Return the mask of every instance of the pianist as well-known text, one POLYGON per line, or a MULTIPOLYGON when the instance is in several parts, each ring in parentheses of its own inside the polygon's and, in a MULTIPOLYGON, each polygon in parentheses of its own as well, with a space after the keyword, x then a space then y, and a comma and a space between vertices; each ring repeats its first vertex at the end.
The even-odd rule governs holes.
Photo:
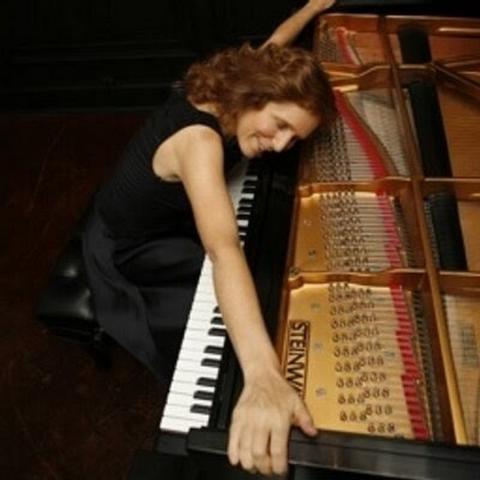
POLYGON ((282 377, 276 355, 265 329, 254 287, 240 244, 235 217, 224 176, 233 162, 223 151, 235 140, 242 154, 248 158, 259 157, 266 151, 281 152, 331 120, 335 114, 334 99, 327 79, 311 52, 286 46, 312 17, 332 4, 333 0, 311 0, 277 29, 264 46, 256 50, 247 46, 218 53, 205 62, 193 65, 162 107, 151 116, 128 144, 113 176, 99 191, 94 200, 94 207, 83 236, 84 257, 98 321, 109 334, 160 377, 170 368, 179 346, 205 252, 213 263, 213 279, 218 304, 244 374, 244 389, 233 414, 229 444, 229 460, 248 470, 270 474, 285 472, 287 439, 291 424, 297 425, 307 434, 316 434, 310 415, 298 396, 282 377))

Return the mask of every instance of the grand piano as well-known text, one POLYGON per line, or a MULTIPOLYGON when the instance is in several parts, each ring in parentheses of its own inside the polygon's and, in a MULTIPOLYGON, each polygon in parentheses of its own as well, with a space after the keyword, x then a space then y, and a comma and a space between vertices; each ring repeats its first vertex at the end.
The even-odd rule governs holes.
MULTIPOLYGON (((289 479, 337 479, 396 478, 421 480, 480 479, 480 192, 480 19, 383 13, 351 13, 346 2, 338 2, 341 8, 316 20, 312 46, 329 74, 336 92, 339 115, 331 129, 317 134, 299 149, 289 152, 282 161, 264 159, 253 166, 242 166, 231 181, 241 233, 270 334, 275 343, 287 379, 306 402, 321 433, 313 440, 292 429, 289 445, 289 479)), ((164 478, 247 478, 253 476, 227 465, 226 450, 229 420, 243 381, 213 294, 209 260, 205 262, 161 421, 154 451, 164 464, 164 478)))

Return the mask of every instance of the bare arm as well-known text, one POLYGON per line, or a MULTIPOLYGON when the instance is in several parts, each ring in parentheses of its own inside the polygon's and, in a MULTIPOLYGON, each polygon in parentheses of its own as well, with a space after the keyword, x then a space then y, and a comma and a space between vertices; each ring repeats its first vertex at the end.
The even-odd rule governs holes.
POLYGON ((216 294, 226 327, 241 366, 244 378, 244 389, 234 411, 230 432, 228 453, 231 463, 238 464, 248 470, 258 470, 263 474, 282 473, 287 469, 287 449, 289 428, 293 424, 298 425, 308 434, 316 434, 311 418, 302 401, 282 376, 278 359, 265 327, 254 286, 239 240, 234 213, 223 176, 223 154, 220 139, 208 128, 195 126, 188 132, 184 131, 187 140, 181 142, 177 173, 182 180, 192 205, 196 223, 203 244, 212 262, 216 294))
POLYGON ((271 43, 281 46, 288 46, 298 35, 302 30, 314 17, 334 4, 336 0, 309 0, 305 5, 282 23, 277 28, 269 38, 262 46, 262 47, 271 43))

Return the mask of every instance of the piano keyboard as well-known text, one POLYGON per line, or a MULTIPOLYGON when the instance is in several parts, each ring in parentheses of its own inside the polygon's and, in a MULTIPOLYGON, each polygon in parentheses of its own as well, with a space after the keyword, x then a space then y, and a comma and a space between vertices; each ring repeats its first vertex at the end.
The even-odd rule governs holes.
MULTIPOLYGON (((202 268, 173 376, 160 424, 160 430, 182 433, 186 433, 192 428, 199 428, 207 425, 212 404, 226 336, 226 331, 214 292, 211 260, 206 256, 202 268)), ((228 187, 236 213, 240 239, 242 246, 245 240, 254 199, 257 177, 244 160, 238 167, 229 180, 228 187)))

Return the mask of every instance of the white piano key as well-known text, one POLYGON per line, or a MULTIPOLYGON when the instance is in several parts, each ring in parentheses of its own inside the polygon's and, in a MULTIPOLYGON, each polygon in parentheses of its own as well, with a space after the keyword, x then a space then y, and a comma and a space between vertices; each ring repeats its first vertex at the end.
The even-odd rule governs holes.
MULTIPOLYGON (((174 371, 174 374, 172 378, 172 381, 182 383, 197 384, 198 380, 203 376, 198 374, 198 372, 192 371, 182 371, 178 369, 174 371)), ((217 378, 215 377, 205 377, 214 380, 217 378)))
POLYGON ((253 193, 249 193, 245 192, 246 193, 242 193, 242 199, 251 200, 255 199, 254 198, 254 194, 253 193))
POLYGON ((199 357, 202 361, 206 359, 217 360, 221 358, 221 356, 217 354, 205 354, 205 353, 193 350, 182 350, 179 354, 178 358, 180 359, 189 360, 197 360, 199 357))
POLYGON ((208 335, 208 332, 191 330, 193 331, 187 333, 184 340, 188 343, 191 340, 197 341, 198 340, 203 340, 206 346, 208 345, 216 347, 223 347, 225 343, 225 338, 218 336, 219 337, 208 335))
POLYGON ((201 413, 190 412, 190 406, 172 405, 166 404, 164 411, 164 415, 171 417, 176 417, 180 419, 188 419, 193 420, 200 423, 203 422, 205 426, 208 422, 208 415, 201 413))
MULTIPOLYGON (((212 325, 212 320, 215 318, 223 319, 222 318, 221 314, 215 313, 212 308, 212 311, 207 313, 208 312, 202 313, 193 313, 189 318, 189 324, 197 324, 212 325)), ((224 326, 223 321, 220 323, 216 322, 215 325, 220 327, 224 326)))
POLYGON ((181 393, 194 395, 195 392, 202 391, 208 392, 213 394, 215 391, 213 387, 205 386, 199 386, 196 381, 194 382, 188 382, 172 381, 170 388, 170 393, 181 393))
POLYGON ((181 347, 179 352, 179 356, 181 356, 183 351, 187 350, 190 352, 194 352, 199 355, 200 355, 204 354, 206 347, 205 343, 202 341, 200 341, 191 340, 187 343, 183 343, 181 347))
MULTIPOLYGON (((189 329, 195 330, 198 331, 210 330, 214 326, 210 324, 211 315, 207 318, 203 319, 199 317, 195 318, 190 318, 189 325, 189 329)), ((219 327, 222 328, 221 324, 219 327)))
POLYGON ((241 227, 248 227, 249 223, 249 222, 250 221, 246 220, 239 219, 238 221, 237 219, 237 224, 241 227))
POLYGON ((208 407, 212 406, 212 401, 193 398, 195 397, 193 395, 181 393, 171 393, 168 398, 168 402, 170 405, 190 407, 193 405, 202 405, 208 407))
POLYGON ((216 304, 216 299, 215 294, 213 291, 207 292, 209 291, 197 291, 197 293, 196 298, 197 298, 204 301, 208 301, 214 304, 216 304))
POLYGON ((190 316, 194 315, 195 314, 208 314, 206 315, 213 314, 214 308, 218 306, 217 305, 216 303, 212 304, 212 302, 202 302, 198 301, 191 310, 190 312, 190 316))
POLYGON ((196 330, 190 330, 184 334, 184 339, 187 343, 191 341, 197 342, 198 341, 203 341, 206 346, 210 345, 214 347, 223 347, 225 339, 219 336, 213 336, 208 334, 208 331, 196 330))
POLYGON ((208 420, 203 419, 200 421, 195 420, 191 418, 185 419, 163 415, 160 425, 160 428, 165 431, 170 431, 187 434, 191 428, 200 428, 205 426, 208 424, 208 420))
POLYGON ((202 378, 208 379, 209 383, 216 382, 218 375, 218 370, 213 374, 211 368, 208 373, 205 373, 205 369, 201 370, 197 369, 187 370, 183 370, 179 368, 175 371, 174 376, 174 380, 177 382, 192 383, 192 381, 198 382, 202 378))
POLYGON ((218 375, 219 368, 215 367, 205 366, 201 365, 201 360, 195 361, 187 360, 183 359, 179 359, 177 363, 176 369, 180 371, 192 371, 197 372, 199 376, 204 376, 210 378, 216 378, 218 375))
MULTIPOLYGON (((216 334, 212 335, 211 329, 215 328, 219 330, 222 330, 226 332, 226 328, 225 325, 218 324, 212 324, 209 319, 208 321, 192 320, 189 324, 189 329, 193 330, 197 332, 201 332, 203 331, 207 334, 209 334, 213 336, 217 336, 216 334)), ((217 335, 220 336, 222 335, 217 335)))

